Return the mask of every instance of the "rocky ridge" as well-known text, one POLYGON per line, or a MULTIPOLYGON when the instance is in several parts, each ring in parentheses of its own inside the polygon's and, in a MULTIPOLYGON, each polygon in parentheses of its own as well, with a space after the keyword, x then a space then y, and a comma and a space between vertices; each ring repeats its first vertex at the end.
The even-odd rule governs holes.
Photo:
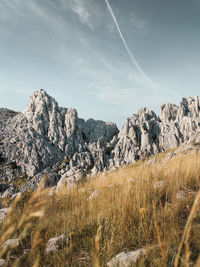
POLYGON ((32 95, 28 104, 23 113, 10 114, 4 120, 0 128, 0 183, 8 183, 13 189, 16 180, 24 179, 24 185, 19 188, 22 192, 28 189, 35 189, 43 176, 47 174, 45 184, 47 186, 64 185, 68 186, 79 180, 84 176, 89 176, 105 170, 112 169, 123 165, 132 163, 140 159, 151 155, 177 146, 181 144, 189 143, 194 138, 198 139, 198 134, 200 127, 200 110, 199 97, 195 97, 183 98, 178 106, 171 104, 165 104, 161 106, 160 116, 158 116, 152 111, 146 108, 142 108, 135 114, 129 117, 120 131, 114 123, 101 121, 90 119, 86 121, 78 117, 77 110, 59 107, 55 99, 50 96, 42 89, 32 95))

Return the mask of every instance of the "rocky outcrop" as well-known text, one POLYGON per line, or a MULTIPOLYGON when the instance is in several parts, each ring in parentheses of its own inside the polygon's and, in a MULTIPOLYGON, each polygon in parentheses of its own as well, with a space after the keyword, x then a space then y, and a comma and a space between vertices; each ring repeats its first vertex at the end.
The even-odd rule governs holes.
POLYGON ((122 252, 109 261, 107 264, 108 267, 131 267, 136 266, 136 265, 141 258, 142 257, 145 255, 146 251, 145 249, 139 249, 135 251, 123 252, 122 252))
POLYGON ((46 248, 46 252, 47 254, 55 252, 65 248, 66 247, 67 239, 66 234, 63 234, 58 237, 55 237, 48 240, 48 243, 46 248))
POLYGON ((0 224, 5 220, 8 212, 8 208, 4 208, 0 209, 0 224))
POLYGON ((6 252, 10 254, 11 255, 15 254, 16 255, 20 254, 23 250, 23 245, 21 240, 17 238, 18 239, 9 239, 1 246, 4 253, 6 253, 6 252))
MULTIPOLYGON (((76 109, 59 107, 55 99, 50 96, 42 89, 32 95, 28 104, 23 113, 10 113, 6 111, 6 118, 0 128, 0 183, 12 183, 16 180, 26 176, 25 182, 19 189, 23 192, 29 189, 34 190, 45 175, 48 177, 45 181, 45 186, 55 186, 58 182, 58 187, 71 185, 75 182, 79 181, 83 176, 90 176, 102 171, 118 167, 125 164, 133 163, 139 159, 177 146, 183 143, 189 143, 196 136, 200 129, 200 112, 199 97, 195 97, 183 98, 178 106, 171 104, 165 104, 161 106, 160 116, 157 116, 151 109, 143 108, 128 118, 120 132, 114 123, 101 121, 92 119, 86 120, 79 118, 76 109)), ((4 114, 5 110, 0 110, 0 114, 4 114)))
POLYGON ((200 130, 200 112, 199 97, 190 97, 188 98, 183 98, 179 106, 167 103, 161 106, 160 115, 158 118, 152 110, 144 108, 139 110, 137 114, 133 114, 130 118, 128 118, 118 136, 118 140, 113 150, 113 158, 111 161, 111 165, 115 165, 117 166, 134 162, 141 157, 145 157, 158 152, 166 151, 166 150, 177 146, 180 144, 186 143, 192 139, 200 130))
POLYGON ((79 178, 89 172, 95 167, 95 172, 103 170, 107 163, 107 159, 105 156, 105 149, 106 145, 114 136, 118 134, 118 130, 115 124, 109 122, 97 121, 90 119, 86 121, 79 118, 75 109, 70 109, 59 107, 55 99, 50 96, 42 89, 33 94, 24 112, 16 115, 13 119, 11 118, 3 125, 0 131, 0 162, 2 169, 0 173, 0 181, 12 181, 17 177, 27 175, 28 179, 27 183, 22 187, 22 191, 29 189, 35 189, 44 174, 48 174, 49 179, 46 185, 52 186, 56 184, 62 175, 72 180, 74 173, 79 172, 79 178), (15 169, 15 175, 7 177, 8 164, 13 165, 13 172, 15 169))
POLYGON ((5 108, 0 108, 0 125, 1 125, 7 121, 8 119, 13 117, 17 115, 18 113, 18 112, 5 108))
POLYGON ((158 152, 158 137, 160 133, 159 122, 157 117, 155 113, 147 108, 142 108, 144 109, 139 110, 137 114, 133 114, 130 118, 129 117, 119 133, 118 138, 119 139, 115 146, 113 150, 113 160, 112 165, 118 166, 129 163, 134 162, 143 156, 148 156, 158 152))
POLYGON ((0 267, 1 267, 5 266, 6 262, 4 259, 0 259, 0 267))

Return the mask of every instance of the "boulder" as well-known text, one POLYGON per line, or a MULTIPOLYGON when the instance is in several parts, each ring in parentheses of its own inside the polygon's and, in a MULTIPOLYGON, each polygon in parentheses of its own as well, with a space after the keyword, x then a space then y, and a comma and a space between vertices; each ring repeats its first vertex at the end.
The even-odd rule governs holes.
POLYGON ((0 267, 6 266, 6 261, 4 259, 0 259, 0 267))
POLYGON ((55 252, 65 248, 66 244, 66 234, 63 234, 58 237, 56 237, 49 239, 46 249, 46 252, 47 254, 55 252))
POLYGON ((3 251, 7 252, 8 250, 10 254, 18 254, 22 253, 23 249, 22 241, 19 239, 9 239, 4 243, 3 243, 2 247, 3 251))
POLYGON ((108 267, 132 267, 136 266, 137 262, 145 255, 146 251, 145 249, 139 249, 135 251, 123 252, 122 252, 109 261, 107 264, 108 267))
POLYGON ((5 220, 8 212, 8 208, 4 208, 0 209, 0 224, 5 220))

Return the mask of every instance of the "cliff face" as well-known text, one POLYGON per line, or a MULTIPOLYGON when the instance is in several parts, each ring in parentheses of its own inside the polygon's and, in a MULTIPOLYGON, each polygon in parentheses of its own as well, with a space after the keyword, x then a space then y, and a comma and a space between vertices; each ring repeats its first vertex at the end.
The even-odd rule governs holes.
POLYGON ((113 151, 114 155, 113 164, 118 166, 122 164, 132 163, 137 159, 143 157, 175 147, 182 143, 185 143, 193 138, 200 130, 200 112, 199 97, 191 97, 187 98, 183 98, 178 106, 171 104, 165 104, 161 106, 160 115, 158 118, 152 110, 144 108, 139 110, 137 114, 133 114, 130 118, 128 118, 118 136, 118 141, 113 151))
MULTIPOLYGON (((195 97, 183 98, 179 105, 166 104, 162 106, 159 117, 152 111, 146 108, 139 110, 137 114, 133 114, 125 123, 120 132, 114 123, 101 121, 90 119, 86 121, 78 117, 76 110, 59 107, 55 99, 48 95, 43 89, 33 94, 24 112, 18 113, 7 114, 0 128, 0 159, 4 164, 0 163, 0 181, 13 181, 16 176, 16 172, 9 171, 3 166, 11 164, 15 164, 19 177, 25 174, 29 177, 22 190, 29 188, 34 189, 43 175, 47 172, 48 176, 47 185, 55 185, 59 180, 59 184, 70 183, 80 179, 80 177, 89 173, 94 174, 103 170, 134 162, 140 158, 163 151, 189 141, 199 132, 200 127, 199 123, 200 117, 199 97, 195 97)), ((5 110, 0 109, 0 118, 5 110)))

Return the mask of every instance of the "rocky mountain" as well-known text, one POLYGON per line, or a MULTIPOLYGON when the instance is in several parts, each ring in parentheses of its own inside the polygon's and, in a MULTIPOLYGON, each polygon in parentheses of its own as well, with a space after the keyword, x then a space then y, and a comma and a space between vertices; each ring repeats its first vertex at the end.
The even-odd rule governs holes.
POLYGON ((6 108, 0 108, 0 126, 8 120, 8 119, 13 117, 19 113, 12 110, 10 110, 6 108))
MULTIPOLYGON (((47 174, 46 186, 52 186, 58 184, 58 186, 69 185, 77 181, 84 176, 89 176, 105 170, 112 169, 119 166, 135 162, 139 159, 191 141, 198 134, 200 127, 200 110, 199 97, 195 97, 183 98, 179 105, 167 104, 162 105, 159 118, 153 111, 143 108, 128 118, 120 132, 114 123, 101 121, 90 119, 86 121, 78 117, 77 110, 59 107, 55 99, 50 96, 42 89, 32 95, 26 108, 23 113, 17 113, 4 109, 0 109, 0 120, 2 123, 0 129, 0 183, 11 183, 12 189, 5 187, 1 187, 14 192, 18 190, 23 191, 36 188, 42 177, 47 174), (15 181, 23 179, 24 183, 19 189, 15 188, 15 181)), ((0 194, 5 195, 5 189, 0 194)))

